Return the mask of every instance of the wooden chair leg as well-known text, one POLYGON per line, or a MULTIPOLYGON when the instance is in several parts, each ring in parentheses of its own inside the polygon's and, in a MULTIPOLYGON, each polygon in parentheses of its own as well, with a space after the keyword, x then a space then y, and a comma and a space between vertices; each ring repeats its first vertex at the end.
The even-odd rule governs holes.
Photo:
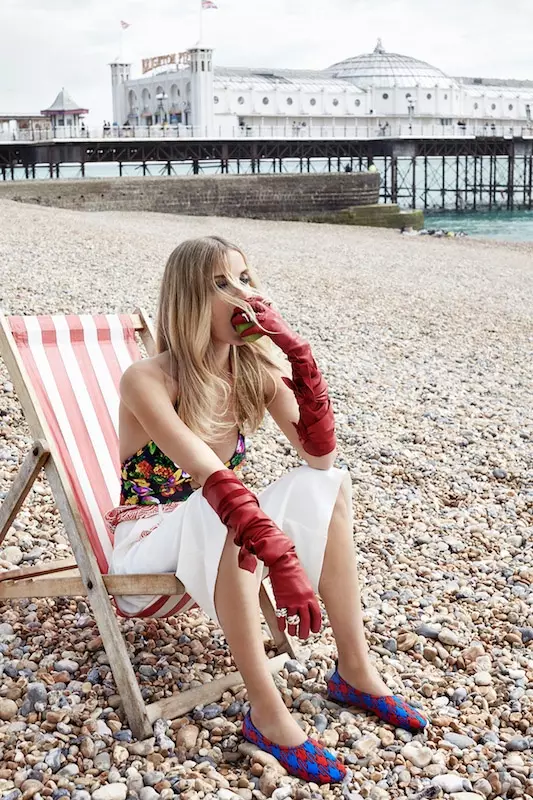
POLYGON ((48 459, 49 451, 46 442, 42 440, 36 440, 26 456, 10 489, 0 508, 0 543, 2 542, 32 486, 39 472, 48 459))
POLYGON ((261 586, 259 596, 261 608, 266 622, 271 633, 277 649, 281 653, 285 653, 292 658, 298 658, 297 653, 297 648, 293 639, 286 631, 282 632, 278 629, 274 603, 263 581, 261 586))

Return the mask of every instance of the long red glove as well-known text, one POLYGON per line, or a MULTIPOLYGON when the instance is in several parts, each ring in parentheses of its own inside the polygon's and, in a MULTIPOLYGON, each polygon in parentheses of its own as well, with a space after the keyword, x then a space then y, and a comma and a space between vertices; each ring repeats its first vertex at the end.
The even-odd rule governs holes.
MULTIPOLYGON (((239 554, 239 566, 251 572, 255 571, 257 564, 256 555, 269 569, 269 574, 278 610, 286 609, 286 617, 299 615, 299 624, 289 624, 288 633, 307 639, 311 631, 318 633, 321 626, 321 612, 316 596, 297 556, 293 543, 260 508, 257 497, 243 485, 232 470, 225 469, 213 473, 203 485, 203 495, 225 525, 235 533, 234 542, 241 548, 239 554)), ((286 618, 278 617, 278 628, 284 631, 286 618)))
MULTIPOLYGON (((299 439, 306 453, 313 456, 322 456, 330 453, 335 449, 336 443, 334 415, 329 397, 327 384, 314 359, 309 343, 292 331, 278 312, 260 298, 252 297, 246 299, 254 311, 262 329, 254 323, 241 334, 243 340, 253 334, 266 334, 278 345, 287 356, 292 368, 292 381, 286 377, 281 378, 294 392, 299 407, 300 417, 298 423, 294 423, 299 439)), ((252 322, 242 310, 237 308, 231 320, 234 326, 248 322, 252 322)))

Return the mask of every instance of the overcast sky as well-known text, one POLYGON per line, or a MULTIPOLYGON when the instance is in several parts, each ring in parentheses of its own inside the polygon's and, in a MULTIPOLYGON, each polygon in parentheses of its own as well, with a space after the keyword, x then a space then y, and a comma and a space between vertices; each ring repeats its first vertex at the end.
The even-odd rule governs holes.
MULTIPOLYGON (((342 59, 374 50, 377 38, 382 37, 384 49, 425 60, 451 75, 533 79, 533 49, 530 42, 533 25, 533 0, 347 0, 216 0, 219 9, 204 12, 204 39, 215 48, 215 66, 260 66, 322 69, 342 59)), ((140 75, 140 62, 143 57, 179 52, 196 43, 199 33, 199 0, 0 0, 0 113, 19 112, 35 113, 49 106, 63 85, 79 104, 90 109, 89 123, 98 124, 111 116, 110 62, 119 55, 121 47, 120 19, 132 24, 123 36, 123 55, 133 63, 133 77, 140 75)))

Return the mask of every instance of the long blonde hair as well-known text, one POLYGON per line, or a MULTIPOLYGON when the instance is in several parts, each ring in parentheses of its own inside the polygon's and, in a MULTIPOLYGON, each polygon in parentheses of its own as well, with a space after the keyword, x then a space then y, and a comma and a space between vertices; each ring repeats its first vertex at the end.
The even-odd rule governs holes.
MULTIPOLYGON (((169 352, 172 374, 178 385, 179 415, 186 425, 204 440, 214 443, 225 439, 237 423, 241 431, 249 434, 257 430, 265 414, 268 389, 272 384, 268 368, 275 367, 282 368, 283 359, 280 352, 266 335, 252 344, 230 345, 230 365, 233 378, 233 392, 230 382, 217 373, 214 347, 211 337, 211 301, 215 291, 232 307, 241 307, 255 320, 253 309, 241 298, 231 293, 231 288, 243 288, 232 275, 228 257, 230 250, 240 253, 246 263, 246 258, 239 247, 218 236, 208 236, 183 241, 171 254, 166 265, 160 289, 156 329, 157 353, 169 352), (216 286, 215 274, 224 274, 228 286, 227 291, 216 286), (231 406, 235 416, 234 423, 221 420, 231 406), (222 410, 218 409, 221 388, 225 399, 222 410)), ((256 271, 247 264, 250 281, 248 288, 249 294, 263 294, 256 271)))

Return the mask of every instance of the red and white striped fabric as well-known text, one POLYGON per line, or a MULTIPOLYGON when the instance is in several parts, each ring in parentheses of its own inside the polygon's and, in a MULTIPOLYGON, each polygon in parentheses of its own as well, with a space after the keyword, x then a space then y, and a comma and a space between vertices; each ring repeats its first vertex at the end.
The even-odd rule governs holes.
MULTIPOLYGON (((130 315, 58 315, 25 317, 19 316, 8 317, 9 325, 33 388, 43 411, 64 467, 86 531, 102 574, 106 574, 113 545, 112 534, 104 519, 105 513, 118 504, 120 493, 120 468, 118 430, 119 384, 121 375, 130 364, 141 357, 130 315)), ((189 594, 179 596, 161 597, 142 613, 143 617, 172 615, 195 606, 189 594)))

